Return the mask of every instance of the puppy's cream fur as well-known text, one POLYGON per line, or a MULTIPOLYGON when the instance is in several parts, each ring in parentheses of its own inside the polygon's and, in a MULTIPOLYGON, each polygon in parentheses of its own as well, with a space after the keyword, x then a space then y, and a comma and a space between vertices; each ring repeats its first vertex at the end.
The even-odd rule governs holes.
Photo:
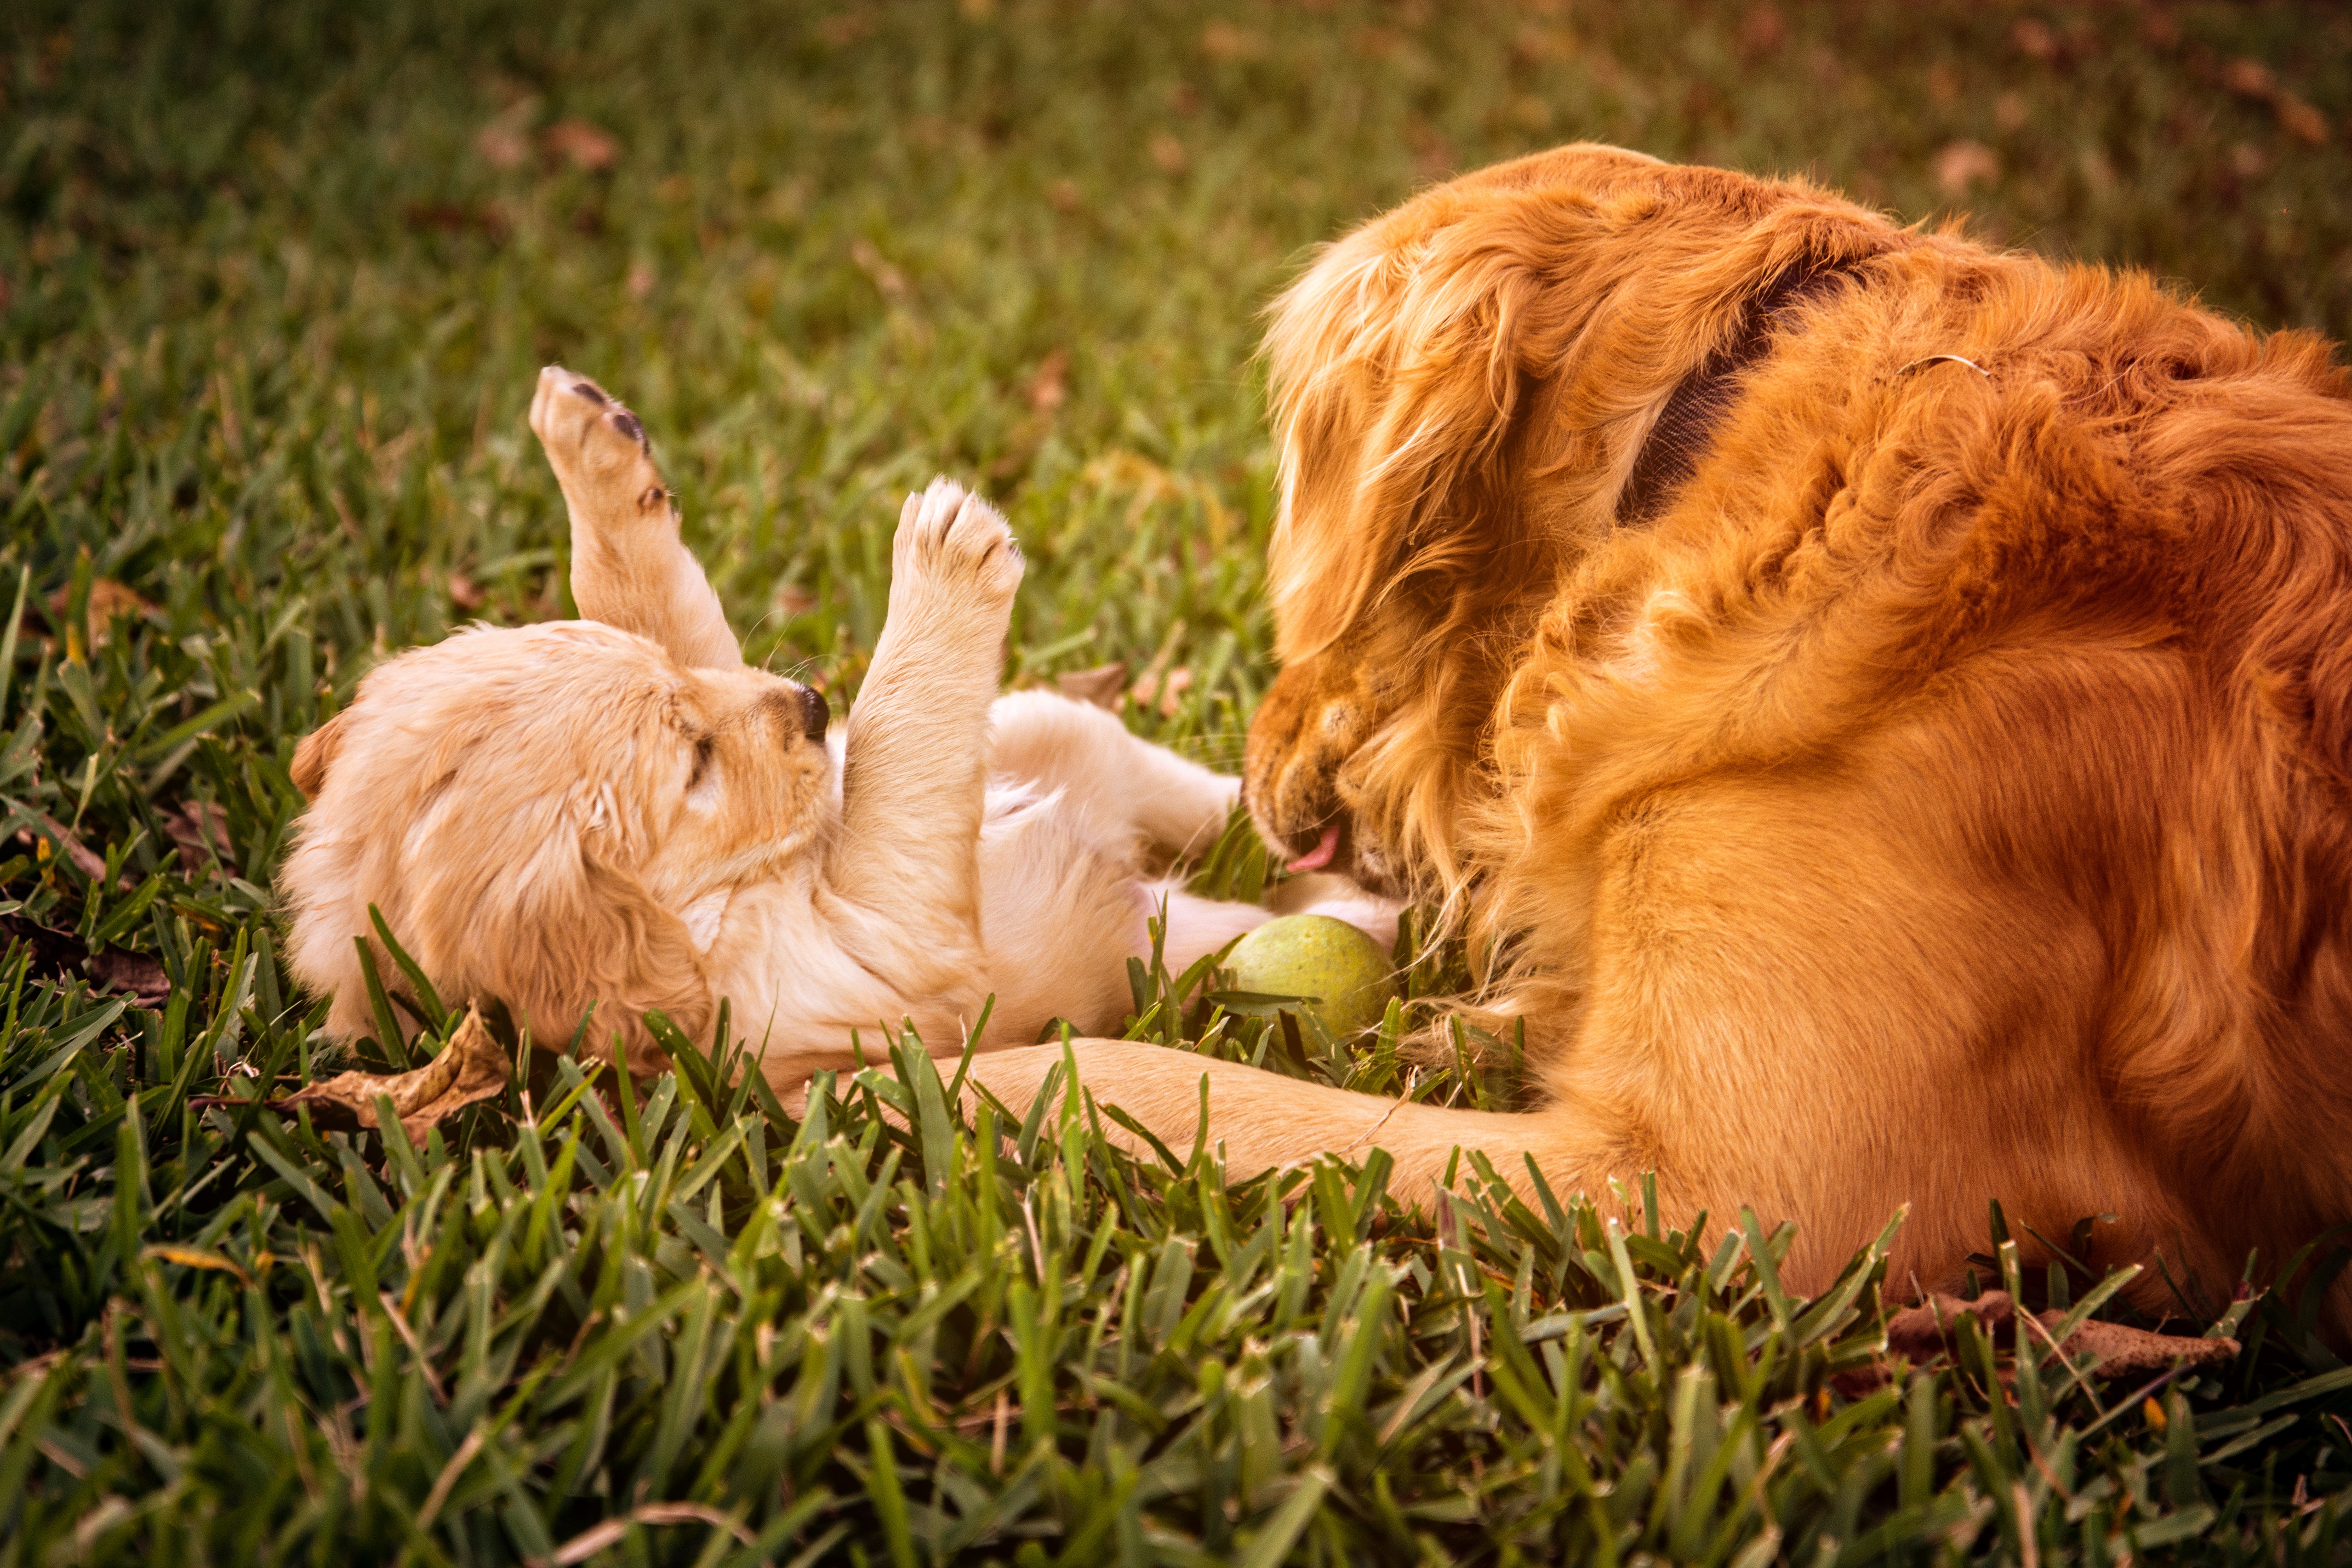
POLYGON ((370 1026, 356 942, 371 942, 370 904, 445 998, 501 998, 547 1044, 566 1041, 593 1003, 589 1048, 624 1040, 638 1071, 659 1065, 642 1019, 658 1008, 691 1037, 707 1033, 722 997, 779 1087, 853 1061, 853 1030, 875 1036, 909 1019, 934 1051, 958 1051, 994 996, 981 1044, 1027 1043, 1057 1015, 1091 1032, 1117 1028, 1127 1008, 1126 958, 1150 953, 1147 917, 1165 902, 1167 960, 1180 967, 1269 917, 1257 907, 1203 901, 1142 880, 1145 861, 1212 841, 1233 809, 1238 784, 1131 737, 1112 715, 1042 692, 993 697, 1021 558, 1001 517, 943 480, 907 503, 895 538, 887 622, 849 722, 824 745, 823 696, 742 664, 714 594, 678 538, 677 517, 635 418, 592 383, 553 368, 544 373, 530 415, 572 511, 573 592, 585 621, 464 632, 371 672, 352 705, 299 749, 294 775, 311 802, 282 879, 292 917, 291 966, 305 984, 333 996, 329 1030, 352 1036, 370 1026))

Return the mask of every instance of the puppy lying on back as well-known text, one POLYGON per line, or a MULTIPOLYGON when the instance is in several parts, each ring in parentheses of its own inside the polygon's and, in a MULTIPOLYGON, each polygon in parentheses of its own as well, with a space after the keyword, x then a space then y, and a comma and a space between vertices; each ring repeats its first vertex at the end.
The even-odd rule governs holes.
POLYGON ((1116 1032, 1127 1009, 1126 959, 1150 952, 1147 918, 1167 901, 1166 960, 1176 970, 1269 917, 1259 907, 1200 900, 1142 880, 1146 851, 1177 852, 1213 841, 1234 804, 1238 784, 1130 736, 1109 713, 1040 692, 994 695, 1021 555, 998 513, 943 480, 907 502, 896 533, 887 623, 845 732, 829 743, 825 698, 805 686, 743 665, 714 593, 678 537, 677 519, 637 419, 589 382, 551 367, 530 414, 570 507, 577 622, 464 632, 372 671, 351 705, 297 749, 293 778, 311 802, 282 877, 293 922, 289 960, 303 984, 333 996, 329 1031, 348 1038, 370 1027, 355 940, 372 943, 371 903, 444 998, 500 998, 544 1044, 566 1042, 593 1005, 590 1048, 622 1040, 637 1071, 658 1067, 642 1017, 657 1008, 690 1036, 706 1036, 722 996, 779 1086, 852 1062, 852 1030, 873 1036, 910 1019, 933 1051, 957 1051, 993 994, 982 1044, 1029 1043, 1057 1015, 1088 1032, 1116 1032))

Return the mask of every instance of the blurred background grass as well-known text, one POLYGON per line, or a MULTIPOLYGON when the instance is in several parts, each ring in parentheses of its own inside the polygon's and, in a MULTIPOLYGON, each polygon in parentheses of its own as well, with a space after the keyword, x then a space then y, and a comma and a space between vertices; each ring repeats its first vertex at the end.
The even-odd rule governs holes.
POLYGON ((408 1150, 259 1113, 250 1099, 313 1075, 316 1016, 276 963, 268 882, 299 804, 284 764, 373 657, 461 622, 565 613, 562 511, 522 419, 538 366, 560 359, 638 407, 751 654, 851 691, 878 629, 898 495, 945 471, 1002 501, 1028 549, 1011 678, 1123 664, 1136 727, 1228 764, 1269 670, 1259 580, 1272 478, 1254 349, 1260 309, 1317 243, 1449 172, 1574 138, 1823 182, 1918 222, 1965 211, 1991 241, 2154 270, 2257 326, 2352 332, 2352 12, 2308 4, 1075 5, 16 3, 0 24, 0 1564, 48 1551, 92 1561, 329 1553, 347 1537, 429 1561, 572 1560, 756 1562, 790 1549, 896 1562, 1116 1542, 1126 1561, 1401 1561, 1624 1549, 1759 1563, 1800 1544, 1822 1562, 1974 1551, 2045 1563, 2193 1547, 2211 1561, 2331 1561, 2352 1501, 2352 1375, 2309 1332, 2313 1299, 2263 1302, 2237 1369, 2106 1411, 2077 1378, 2011 1411, 1990 1357, 1852 1403, 1825 1382, 1876 1356, 1869 1257, 1850 1295, 1799 1320, 1738 1251, 1635 1235, 1612 1260, 1592 1210, 1518 1218, 1454 1245, 1391 1222, 1371 1186, 1236 1189, 1239 1251, 1214 1168, 1147 1181, 1067 1126, 1004 1165, 940 1125, 918 1138, 849 1112, 828 1136, 667 1077, 641 1122, 578 1095, 536 1127, 514 1088, 408 1150), (1593 1359, 1507 1368, 1541 1313, 1593 1359), (1322 1346, 1346 1342, 1356 1415, 1340 1421, 1322 1346), (1248 1270, 1285 1234, 1280 1311, 1248 1270), (1558 1406, 1497 1396, 1519 1376, 1553 1379, 1558 1406), (878 1205, 903 1153, 926 1181, 878 1205))
POLYGON ((434 636, 453 619, 542 616, 562 609, 561 508, 521 421, 535 367, 556 359, 604 379, 646 414, 704 552, 756 654, 849 678, 879 624, 882 547, 896 495, 940 470, 979 483, 1008 507, 1034 562, 1015 630, 1016 675, 1158 654, 1194 677, 1159 729, 1223 757, 1265 675, 1255 572, 1269 507, 1269 456, 1252 355, 1259 310, 1314 245, 1444 174, 1570 139, 1602 139, 1673 158, 1810 175, 1914 221, 1969 211, 1990 240, 2154 269, 2262 327, 2352 328, 2352 14, 2329 5, 1082 5, 966 1, 958 5, 20 5, 7 22, 0 198, 0 391, 11 394, 5 553, 54 597, 79 552, 150 601, 243 613, 299 593, 326 680, 345 686, 363 652, 434 636))

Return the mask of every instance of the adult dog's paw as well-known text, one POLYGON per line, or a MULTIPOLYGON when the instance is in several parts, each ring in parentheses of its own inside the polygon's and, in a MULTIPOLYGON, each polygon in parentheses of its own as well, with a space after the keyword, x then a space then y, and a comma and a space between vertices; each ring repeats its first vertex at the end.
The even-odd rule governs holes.
POLYGON ((644 426, 637 417, 593 382, 556 365, 541 371, 529 421, 571 503, 592 509, 599 520, 619 521, 635 516, 669 520, 671 496, 652 459, 644 426))
POLYGON ((1024 571, 1022 555, 1004 519, 991 505, 941 477, 919 495, 910 496, 904 506, 894 539, 892 594, 942 591, 992 607, 1008 606, 1024 571))

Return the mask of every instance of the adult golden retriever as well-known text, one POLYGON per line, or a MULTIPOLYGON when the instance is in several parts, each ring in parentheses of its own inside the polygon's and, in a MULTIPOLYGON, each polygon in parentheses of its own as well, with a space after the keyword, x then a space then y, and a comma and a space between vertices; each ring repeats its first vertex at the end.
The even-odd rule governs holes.
MULTIPOLYGON (((1284 669, 1250 732, 1245 800, 1272 843, 1453 911, 1493 959, 1484 1013, 1525 1021, 1530 1109, 1497 1115, 1388 1103, 1111 1040, 1078 1048, 1087 1086, 1189 1146, 1205 1071, 1212 1127, 1236 1171, 1384 1146, 1408 1183, 1436 1181, 1459 1146, 1590 1195, 1653 1170, 1671 1219, 1757 1209, 1801 1224, 1791 1283, 1814 1288, 1906 1203, 1894 1279, 1941 1286, 1987 1243, 1987 1199, 2049 1239, 2099 1213, 2093 1264, 2160 1260, 2197 1303, 2218 1308, 2256 1248, 2270 1269, 2352 1207, 2352 382, 2311 334, 2252 335, 2137 275, 2053 265, 1895 225, 1816 189, 1575 145, 1439 186, 1340 240, 1277 303, 1268 342, 1283 478, 1268 579, 1284 669)), ((1034 1090, 1058 1051, 990 1056, 977 1072, 1006 1096, 1034 1090)), ((2153 1269, 2141 1300, 2173 1303, 2153 1269)))

